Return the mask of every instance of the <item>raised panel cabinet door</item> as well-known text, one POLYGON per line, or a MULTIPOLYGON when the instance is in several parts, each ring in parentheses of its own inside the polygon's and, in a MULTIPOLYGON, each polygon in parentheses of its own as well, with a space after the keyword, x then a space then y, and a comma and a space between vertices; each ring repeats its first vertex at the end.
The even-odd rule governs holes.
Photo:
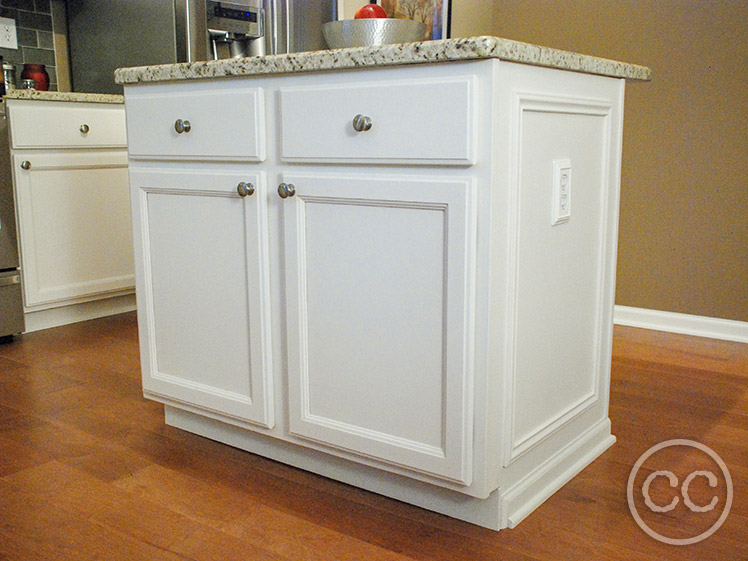
POLYGON ((289 432, 303 439, 371 459, 386 468, 388 464, 469 486, 472 477, 473 375, 470 348, 472 344, 475 231, 474 186, 472 180, 450 180, 437 177, 381 176, 331 176, 286 174, 280 193, 295 193, 280 201, 284 222, 289 381, 289 432))
POLYGON ((49 306, 132 288, 134 284, 134 269, 126 150, 114 151, 46 152, 31 151, 15 152, 13 158, 19 225, 19 234, 24 283, 24 302, 26 307, 49 306))
POLYGON ((260 173, 178 172, 133 170, 131 174, 135 247, 138 255, 137 286, 143 384, 146 395, 161 401, 194 407, 201 411, 238 424, 249 423, 270 428, 274 423, 273 409, 266 199, 263 177, 260 173))

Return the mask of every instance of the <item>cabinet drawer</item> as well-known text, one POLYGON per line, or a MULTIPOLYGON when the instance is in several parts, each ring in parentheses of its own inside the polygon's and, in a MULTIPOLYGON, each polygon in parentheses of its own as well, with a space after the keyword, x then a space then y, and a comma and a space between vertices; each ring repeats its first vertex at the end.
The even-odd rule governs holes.
POLYGON ((123 104, 100 104, 61 102, 46 102, 22 100, 10 100, 9 107, 12 147, 17 149, 50 148, 109 147, 126 147, 125 112, 123 104))
POLYGON ((179 159, 202 160, 260 161, 265 159, 264 102, 262 88, 204 89, 197 91, 185 91, 177 85, 167 85, 155 91, 144 94, 136 92, 127 97, 128 146, 130 157, 145 159, 179 159), (177 121, 182 122, 182 132, 178 131, 177 121))
POLYGON ((451 165, 470 165, 475 163, 476 109, 477 80, 472 75, 450 79, 346 84, 327 86, 281 88, 281 156, 284 161, 297 162, 365 163, 451 165), (368 130, 357 131, 353 122, 357 115, 369 117, 371 126, 368 130))

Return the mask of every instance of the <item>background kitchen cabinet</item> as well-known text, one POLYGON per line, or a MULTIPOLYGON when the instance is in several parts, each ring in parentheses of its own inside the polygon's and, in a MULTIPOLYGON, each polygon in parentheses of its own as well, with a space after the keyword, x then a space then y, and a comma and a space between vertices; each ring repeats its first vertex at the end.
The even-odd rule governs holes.
POLYGON ((87 103, 21 99, 7 99, 11 154, 23 288, 24 308, 27 332, 134 308, 134 271, 128 182, 124 108, 121 103, 87 103))
POLYGON ((78 151, 62 153, 17 151, 13 158, 16 180, 21 254, 24 277, 25 306, 29 309, 130 288, 133 283, 133 266, 131 246, 131 232, 128 191, 124 187, 127 183, 127 154, 125 150, 102 153, 78 151))

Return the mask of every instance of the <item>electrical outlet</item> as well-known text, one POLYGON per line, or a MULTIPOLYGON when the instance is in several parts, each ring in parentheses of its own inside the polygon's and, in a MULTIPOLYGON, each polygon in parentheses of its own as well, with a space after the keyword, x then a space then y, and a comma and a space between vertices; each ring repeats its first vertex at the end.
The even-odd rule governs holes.
POLYGON ((571 214, 571 187, 572 171, 570 159, 553 160, 552 193, 551 201, 552 201, 551 225, 554 226, 569 221, 571 214))
POLYGON ((16 29, 16 22, 12 19, 0 17, 0 48, 14 49, 18 49, 16 29))

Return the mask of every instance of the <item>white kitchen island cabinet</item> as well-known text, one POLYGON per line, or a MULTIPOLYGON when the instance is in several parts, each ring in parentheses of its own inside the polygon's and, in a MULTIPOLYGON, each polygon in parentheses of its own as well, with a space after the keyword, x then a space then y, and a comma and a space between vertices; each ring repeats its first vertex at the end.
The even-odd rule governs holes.
MULTIPOLYGON (((624 79, 649 79, 647 69, 581 57, 544 68, 474 49, 474 60, 418 60, 439 46, 421 44, 347 51, 327 52, 117 71, 125 87, 144 393, 166 405, 166 423, 293 465, 490 528, 513 526, 612 444, 608 408, 624 79), (372 63, 345 70, 350 53, 371 55, 372 63)), ((459 43, 461 55, 490 38, 436 42, 449 52, 459 43)))

